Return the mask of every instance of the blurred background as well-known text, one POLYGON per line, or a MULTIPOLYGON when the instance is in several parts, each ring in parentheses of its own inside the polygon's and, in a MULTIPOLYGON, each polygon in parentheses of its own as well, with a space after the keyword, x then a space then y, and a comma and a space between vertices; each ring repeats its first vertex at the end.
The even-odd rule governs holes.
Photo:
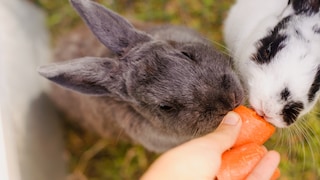
MULTIPOLYGON (((67 179, 89 180, 116 179, 138 179, 158 155, 144 150, 141 146, 123 143, 116 140, 104 140, 93 134, 85 131, 73 124, 66 122, 61 117, 57 126, 62 127, 61 135, 62 143, 62 153, 63 161, 67 163, 66 168, 67 179)), ((157 24, 172 24, 183 25, 195 29, 212 41, 215 46, 222 51, 227 52, 223 45, 222 32, 223 21, 231 5, 235 1, 231 0, 150 0, 146 1, 138 0, 98 0, 97 2, 101 3, 117 12, 130 20, 139 22, 157 24)), ((282 175, 280 179, 320 179, 320 143, 319 139, 320 131, 320 111, 317 107, 312 113, 302 118, 296 125, 285 130, 277 130, 277 132, 266 145, 270 149, 274 149, 280 152, 282 157, 280 167, 282 175)), ((28 4, 32 4, 45 13, 45 26, 48 30, 50 39, 48 44, 53 48, 58 37, 70 31, 74 28, 83 23, 69 4, 68 0, 61 0, 57 1, 49 0, 25 0, 28 4)))

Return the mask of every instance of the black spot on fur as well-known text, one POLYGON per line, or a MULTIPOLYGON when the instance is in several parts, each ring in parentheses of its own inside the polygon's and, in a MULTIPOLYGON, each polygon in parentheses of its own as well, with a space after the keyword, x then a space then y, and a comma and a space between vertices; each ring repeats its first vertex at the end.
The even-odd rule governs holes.
POLYGON ((302 37, 302 34, 300 30, 299 29, 295 29, 296 34, 298 37, 302 37))
POLYGON ((296 102, 292 101, 288 103, 287 103, 284 107, 282 111, 283 118, 285 122, 289 125, 295 122, 300 113, 303 109, 304 107, 302 102, 296 102))
POLYGON ((281 30, 286 28, 289 21, 290 21, 291 17, 292 16, 287 16, 280 21, 269 34, 269 35, 260 40, 257 44, 257 49, 258 49, 257 53, 252 56, 251 59, 257 63, 260 64, 267 64, 271 62, 271 61, 281 49, 283 49, 285 45, 282 43, 286 40, 287 36, 285 35, 280 34, 281 30))
POLYGON ((286 88, 282 90, 280 94, 281 96, 281 100, 287 101, 291 94, 289 90, 287 89, 289 88, 286 88))
POLYGON ((293 18, 290 16, 288 16, 284 18, 277 24, 272 32, 272 34, 278 34, 280 30, 282 30, 286 28, 288 23, 293 18))
POLYGON ((319 91, 320 87, 320 65, 317 70, 317 72, 314 78, 314 80, 312 84, 310 90, 309 88, 308 97, 309 102, 313 101, 315 97, 315 94, 319 91))
POLYGON ((271 61, 276 55, 280 50, 284 48, 284 44, 281 42, 285 41, 286 37, 285 35, 272 35, 266 37, 260 41, 260 47, 258 48, 258 52, 252 57, 252 61, 253 60, 259 64, 267 64, 271 62, 271 61))
POLYGON ((314 33, 319 34, 320 34, 320 28, 318 24, 317 24, 313 26, 312 29, 314 32, 314 33))
POLYGON ((296 14, 302 14, 300 13, 311 15, 319 12, 320 4, 320 0, 290 0, 292 1, 292 5, 294 10, 296 14))

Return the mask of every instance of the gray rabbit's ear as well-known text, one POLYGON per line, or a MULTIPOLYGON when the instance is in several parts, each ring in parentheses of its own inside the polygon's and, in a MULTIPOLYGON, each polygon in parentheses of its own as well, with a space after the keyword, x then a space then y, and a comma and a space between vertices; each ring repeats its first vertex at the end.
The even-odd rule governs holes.
POLYGON ((150 41, 151 37, 144 33, 135 29, 128 21, 117 14, 97 3, 93 2, 89 0, 69 0, 73 6, 84 20, 88 26, 99 40, 107 47, 116 54, 121 55, 125 52, 127 48, 131 48, 137 44, 143 42, 150 41))
POLYGON ((124 85, 124 82, 122 78, 122 72, 119 65, 116 60, 111 59, 107 58, 85 57, 85 58, 76 59, 59 63, 52 64, 39 67, 38 71, 41 75, 54 82, 64 87, 81 93, 93 95, 120 96, 126 96, 124 85))

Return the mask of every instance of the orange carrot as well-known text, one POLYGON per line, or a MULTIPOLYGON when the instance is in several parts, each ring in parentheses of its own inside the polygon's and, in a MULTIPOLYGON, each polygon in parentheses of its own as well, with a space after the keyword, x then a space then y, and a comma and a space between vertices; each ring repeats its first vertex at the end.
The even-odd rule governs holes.
POLYGON ((239 114, 242 120, 242 126, 238 137, 233 147, 236 147, 244 144, 251 143, 256 143, 260 145, 264 144, 272 135, 275 131, 275 127, 266 121, 253 110, 248 108, 244 106, 239 106, 233 111, 239 114))
POLYGON ((263 147, 262 146, 255 143, 249 143, 230 150, 225 152, 222 156, 222 163, 220 167, 220 170, 217 175, 217 179, 220 180, 240 180, 245 179, 248 175, 253 169, 264 155, 266 154, 267 150, 263 147))
MULTIPOLYGON (((217 175, 217 180, 240 180, 245 179, 265 154, 268 151, 261 145, 264 143, 270 138, 275 131, 275 127, 270 124, 257 114, 254 110, 247 108, 243 106, 238 106, 234 111, 239 114, 242 120, 242 126, 238 137, 233 147, 222 155, 222 163, 219 171, 217 175)), ((276 180, 280 175, 279 168, 274 173, 271 179, 276 180)))
POLYGON ((277 168, 274 173, 270 179, 271 180, 277 180, 279 178, 281 174, 279 169, 277 168))
MULTIPOLYGON (((267 152, 267 150, 262 146, 255 143, 249 143, 230 150, 225 152, 222 157, 222 161, 221 165, 220 170, 216 176, 218 180, 242 180, 246 178, 250 172, 251 172, 261 159, 267 152)), ((279 178, 280 176, 280 170, 277 168, 270 179, 275 180, 279 178)))

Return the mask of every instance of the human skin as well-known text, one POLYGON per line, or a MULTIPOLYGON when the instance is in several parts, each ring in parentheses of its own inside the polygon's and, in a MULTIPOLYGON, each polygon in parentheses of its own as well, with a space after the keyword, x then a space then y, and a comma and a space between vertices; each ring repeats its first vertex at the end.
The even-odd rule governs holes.
MULTIPOLYGON (((224 118, 220 126, 213 132, 206 135, 187 142, 162 154, 149 168, 141 178, 143 180, 148 180, 150 179, 155 180, 160 179, 158 180, 182 179, 186 180, 190 179, 209 180, 214 180, 221 164, 221 157, 224 152, 232 147, 239 133, 242 122, 238 114, 234 112, 229 112, 224 118)), ((249 180, 269 180, 279 163, 280 159, 279 153, 275 151, 268 151, 258 164, 252 171, 247 178, 249 180)))

